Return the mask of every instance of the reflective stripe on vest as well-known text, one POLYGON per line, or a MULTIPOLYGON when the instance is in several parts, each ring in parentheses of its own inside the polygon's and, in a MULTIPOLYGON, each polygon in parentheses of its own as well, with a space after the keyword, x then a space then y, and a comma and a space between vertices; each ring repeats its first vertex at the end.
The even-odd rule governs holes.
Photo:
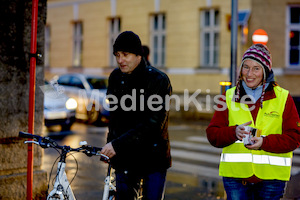
POLYGON ((231 154, 222 154, 221 158, 221 162, 251 162, 257 164, 267 164, 281 166, 291 166, 291 158, 287 158, 274 156, 262 155, 253 155, 250 153, 233 153, 231 154))
MULTIPOLYGON (((292 152, 286 153, 272 153, 261 150, 250 150, 244 147, 243 143, 240 141, 236 141, 235 143, 224 148, 221 155, 219 172, 220 176, 240 178, 247 178, 253 175, 257 176, 258 178, 265 179, 289 180, 291 167, 292 152)), ((278 86, 274 86, 274 91, 277 97, 263 102, 263 109, 259 108, 256 120, 256 124, 251 124, 252 127, 262 130, 262 135, 266 136, 270 134, 282 134, 282 117, 288 95, 288 91, 278 86)), ((228 114, 229 126, 233 126, 237 124, 242 124, 249 121, 254 121, 247 105, 237 102, 232 101, 235 89, 235 87, 226 91, 226 102, 228 109, 228 114)))

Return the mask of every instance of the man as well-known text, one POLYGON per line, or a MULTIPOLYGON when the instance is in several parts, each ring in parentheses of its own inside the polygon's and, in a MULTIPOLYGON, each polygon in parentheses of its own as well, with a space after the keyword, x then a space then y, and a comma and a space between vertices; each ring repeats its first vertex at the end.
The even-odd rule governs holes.
POLYGON ((147 45, 143 45, 142 48, 143 48, 144 58, 146 60, 146 64, 148 65, 152 65, 151 64, 149 60, 150 50, 148 46, 147 45))
POLYGON ((171 96, 172 89, 171 84, 166 74, 151 66, 146 65, 145 61, 142 57, 143 53, 141 42, 138 35, 130 31, 125 31, 118 36, 113 46, 113 53, 116 57, 118 68, 113 71, 110 76, 107 95, 110 100, 110 116, 109 131, 107 139, 107 143, 100 152, 110 157, 112 165, 115 169, 116 175, 117 199, 126 200, 136 199, 136 192, 141 179, 143 179, 143 199, 159 200, 163 198, 164 187, 167 169, 171 166, 171 160, 169 139, 168 132, 168 112, 165 106, 170 103, 167 97, 171 96))

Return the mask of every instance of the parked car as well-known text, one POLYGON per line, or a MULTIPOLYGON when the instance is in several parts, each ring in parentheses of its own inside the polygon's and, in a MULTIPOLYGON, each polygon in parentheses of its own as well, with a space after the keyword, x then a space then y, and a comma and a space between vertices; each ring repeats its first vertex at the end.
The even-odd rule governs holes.
POLYGON ((70 97, 74 98, 78 105, 76 112, 76 118, 85 121, 90 124, 96 124, 107 125, 109 118, 109 111, 104 108, 108 108, 109 103, 106 98, 106 94, 108 82, 108 78, 104 76, 91 75, 76 73, 66 74, 53 78, 55 79, 59 85, 63 87, 65 93, 70 97))
POLYGON ((50 84, 46 81, 44 86, 40 87, 44 93, 44 122, 46 127, 50 127, 56 125, 60 125, 63 131, 70 130, 71 127, 75 121, 75 117, 77 105, 77 103, 74 98, 70 98, 61 91, 59 89, 58 85, 54 85, 50 84))

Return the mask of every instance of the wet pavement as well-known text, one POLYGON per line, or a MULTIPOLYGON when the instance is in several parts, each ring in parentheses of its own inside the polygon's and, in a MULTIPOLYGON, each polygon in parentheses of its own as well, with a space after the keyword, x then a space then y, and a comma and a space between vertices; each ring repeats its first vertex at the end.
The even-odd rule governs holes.
MULTIPOLYGON (((205 200, 220 199, 224 199, 224 191, 221 179, 218 175, 218 167, 221 149, 215 148, 210 145, 206 138, 205 130, 209 122, 208 121, 188 122, 180 122, 172 122, 169 127, 172 159, 173 165, 168 171, 166 184, 165 197, 166 200, 188 200, 201 199, 205 200)), ((66 171, 69 181, 72 181, 71 185, 77 200, 91 200, 102 199, 102 192, 104 184, 104 179, 106 172, 107 164, 100 161, 98 157, 88 157, 80 152, 67 157, 67 169, 66 171)), ((70 132, 58 132, 55 129, 50 132, 46 130, 45 132, 54 138, 60 144, 69 145, 77 148, 80 141, 87 141, 89 145, 101 147, 105 144, 107 131, 107 127, 99 127, 87 125, 79 123, 75 123, 70 132)), ((285 200, 290 199, 298 199, 295 198, 299 191, 298 184, 300 179, 299 168, 295 166, 290 186, 286 189, 290 198, 285 198, 285 200)), ((45 149, 44 154, 43 164, 42 168, 49 173, 54 161, 58 157, 58 153, 52 149, 45 149)), ((55 176, 51 176, 49 180, 51 188, 55 176)))

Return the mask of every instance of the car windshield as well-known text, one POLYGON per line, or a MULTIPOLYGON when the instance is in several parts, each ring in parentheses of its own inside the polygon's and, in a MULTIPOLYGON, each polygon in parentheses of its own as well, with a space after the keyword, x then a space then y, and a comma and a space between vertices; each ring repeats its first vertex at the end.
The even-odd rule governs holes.
POLYGON ((104 79, 94 78, 87 78, 87 81, 92 89, 107 89, 108 82, 107 79, 103 78, 104 79))

